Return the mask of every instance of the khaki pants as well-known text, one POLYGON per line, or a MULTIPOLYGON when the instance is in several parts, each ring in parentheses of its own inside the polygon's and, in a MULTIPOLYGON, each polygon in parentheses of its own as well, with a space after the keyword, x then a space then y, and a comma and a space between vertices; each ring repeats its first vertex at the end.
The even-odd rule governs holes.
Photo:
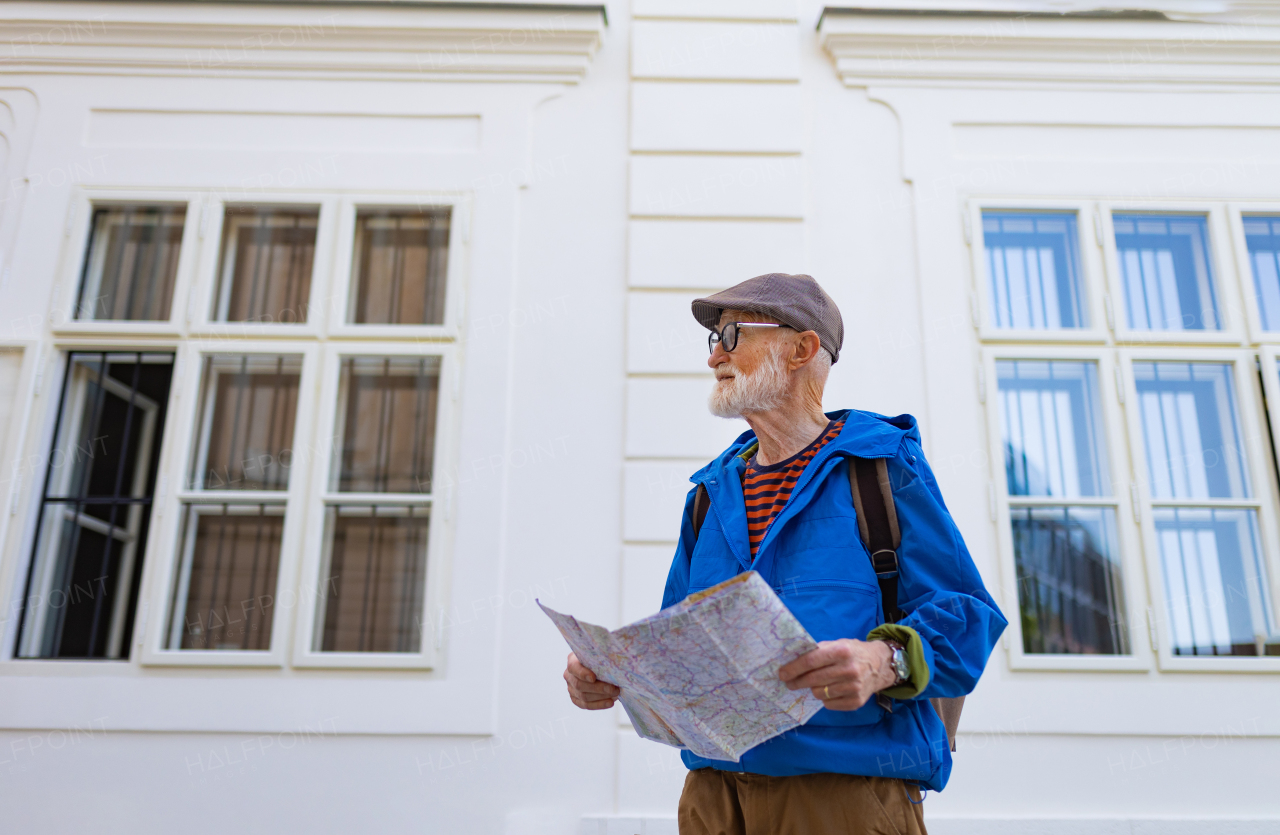
POLYGON ((779 777, 729 772, 706 768, 689 772, 678 807, 679 835, 882 835, 926 835, 918 787, 896 779, 826 773, 779 777))

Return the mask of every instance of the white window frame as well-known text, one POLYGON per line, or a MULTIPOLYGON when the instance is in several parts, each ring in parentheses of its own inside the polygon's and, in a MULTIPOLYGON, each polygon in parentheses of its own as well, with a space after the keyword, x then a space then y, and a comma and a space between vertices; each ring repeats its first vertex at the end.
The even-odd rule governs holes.
POLYGON ((1280 202, 1261 202, 1255 203, 1233 202, 1228 205, 1228 220, 1232 246, 1238 268, 1237 273, 1244 314, 1247 322, 1248 338, 1254 344, 1280 344, 1280 331, 1263 330, 1253 271, 1243 227, 1244 215, 1270 215, 1280 217, 1280 202))
POLYGON ((1149 671, 1152 666, 1148 634, 1142 626, 1147 606, 1140 540, 1130 496, 1131 481, 1123 430, 1124 424, 1112 348, 1086 346, 1027 345, 985 346, 982 353, 987 424, 1003 594, 1001 602, 1009 622, 1007 647, 1010 669, 1032 671, 1149 671), (1052 505, 1115 507, 1121 575, 1130 650, 1127 655, 1025 653, 1021 630, 1019 590, 1010 519, 1011 506, 1052 505), (1079 361, 1096 363, 1103 424, 1096 428, 1105 435, 1113 495, 1106 497, 1067 499, 1055 497, 1019 497, 1010 499, 1005 473, 996 363, 1000 360, 1079 361))
POLYGON ((1137 395, 1133 369, 1134 361, 1232 364, 1243 451, 1248 462, 1251 498, 1168 500, 1151 500, 1142 430, 1136 405, 1126 410, 1127 423, 1141 515, 1143 547, 1147 556, 1151 619, 1157 638, 1157 655, 1160 671, 1220 673, 1225 672, 1280 672, 1280 657, 1213 657, 1177 656, 1173 654, 1161 561, 1155 535, 1153 508, 1173 506, 1256 509, 1258 516, 1259 546, 1262 550, 1262 562, 1268 574, 1268 586, 1273 612, 1280 613, 1276 591, 1280 562, 1277 558, 1278 527, 1276 510, 1275 463, 1263 433, 1262 408, 1256 381, 1255 350, 1245 348, 1169 347, 1120 348, 1119 355, 1127 397, 1135 405, 1137 395))
MULTIPOLYGON (((25 519, 21 514, 25 498, 33 493, 32 486, 37 480, 21 453, 33 409, 27 406, 34 398, 33 387, 41 355, 38 344, 30 340, 0 340, 0 352, 11 352, 17 355, 18 373, 15 389, 17 406, 13 409, 7 432, 0 434, 0 465, 7 488, 0 496, 4 503, 0 508, 0 554, 21 554, 20 541, 10 542, 9 535, 12 529, 21 530, 22 524, 11 526, 10 521, 25 519)), ((25 579, 25 572, 20 559, 9 559, 13 567, 7 573, 11 576, 21 574, 25 579)), ((8 601, 0 600, 12 616, 17 614, 8 601)), ((0 640, 8 641, 11 635, 0 629, 0 640)), ((4 572, 0 572, 0 590, 6 587, 4 572)), ((9 657, 4 651, 0 650, 0 660, 9 657)))
POLYGON ((321 348, 318 344, 256 341, 219 342, 193 339, 179 349, 183 373, 179 379, 176 371, 168 419, 175 427, 170 443, 173 453, 161 468, 163 483, 173 487, 157 497, 157 508, 163 515, 154 516, 142 586, 148 610, 156 615, 148 619, 140 639, 140 663, 147 666, 280 667, 285 663, 292 619, 287 592, 298 589, 299 552, 306 523, 306 488, 314 455, 293 456, 288 490, 280 491, 222 491, 190 489, 188 482, 196 447, 200 442, 200 411, 206 387, 205 358, 214 355, 299 355, 303 361, 293 442, 294 449, 306 449, 313 435, 317 370, 321 348), (283 500, 285 512, 272 617, 271 647, 265 651, 174 649, 164 648, 174 604, 173 588, 183 555, 183 505, 188 502, 250 502, 260 498, 273 503, 283 500))
POLYGON ((442 664, 445 639, 443 620, 453 524, 452 491, 444 474, 457 471, 456 419, 459 389, 458 348, 450 343, 418 343, 353 341, 326 345, 323 351, 319 403, 323 404, 317 416, 315 459, 310 475, 307 516, 311 520, 306 529, 291 664, 298 668, 337 668, 415 670, 433 670, 442 664), (327 535, 324 522, 326 506, 331 503, 365 503, 423 505, 431 508, 427 548, 426 588, 423 600, 423 632, 419 653, 343 653, 312 650, 317 627, 318 594, 302 592, 318 586, 327 535), (441 363, 432 479, 433 493, 419 496, 391 493, 342 493, 330 490, 330 474, 339 445, 336 433, 341 402, 340 377, 342 359, 357 356, 422 356, 440 355, 441 363))
POLYGON ((1226 205, 1223 201, 1153 202, 1121 202, 1101 201, 1098 205, 1103 236, 1103 252, 1114 319, 1114 333, 1118 343, 1132 345, 1176 344, 1187 345, 1223 345, 1236 346, 1246 339, 1238 281, 1231 277, 1235 274, 1234 251, 1228 230, 1226 205), (1116 244, 1113 217, 1115 213, 1174 214, 1204 216, 1206 220, 1207 241, 1210 251, 1210 268, 1213 272, 1214 289, 1223 328, 1217 331, 1198 331, 1140 330, 1127 327, 1127 310, 1116 244))
POLYGON ((234 200, 211 199, 203 203, 200 228, 197 233, 202 245, 187 321, 193 336, 212 338, 240 337, 257 338, 275 337, 295 339, 318 338, 323 334, 334 272, 332 256, 341 197, 299 192, 295 193, 275 193, 261 198, 234 200), (290 324, 218 321, 214 316, 218 299, 220 264, 224 247, 223 230, 227 208, 294 208, 316 209, 318 213, 316 242, 312 271, 307 322, 290 324))
POLYGON ((72 190, 64 232, 64 242, 56 274, 52 329, 56 337, 94 336, 130 338, 173 337, 182 335, 193 275, 198 256, 198 232, 202 221, 200 194, 190 189, 139 189, 85 188, 77 187, 72 190), (92 233, 92 217, 96 208, 140 204, 185 205, 186 209, 180 254, 175 277, 170 316, 167 320, 151 321, 76 319, 82 277, 92 233))
POLYGON ((459 338, 464 305, 462 280, 467 268, 466 242, 469 237, 469 217, 470 201, 467 195, 459 192, 441 191, 410 195, 362 194, 344 195, 337 209, 336 244, 332 261, 333 267, 332 292, 328 298, 329 306, 326 335, 336 339, 369 340, 455 340, 459 338), (355 279, 354 242, 357 211, 365 209, 416 209, 438 207, 451 208, 444 323, 440 325, 357 324, 346 321, 355 279))
POLYGON ((986 342, 1049 343, 1101 343, 1107 341, 1109 316, 1105 303, 1106 286, 1103 280, 1103 266, 1097 244, 1093 202, 1066 200, 1040 200, 1017 198, 982 197, 970 199, 966 208, 969 231, 971 267, 976 308, 973 312, 981 339, 986 342), (989 277, 987 273, 982 218, 983 211, 1070 213, 1076 216, 1079 250, 1078 254, 1080 291, 1085 295, 1084 308, 1090 320, 1089 326, 1084 328, 1043 329, 1019 329, 997 328, 991 321, 991 297, 989 277))

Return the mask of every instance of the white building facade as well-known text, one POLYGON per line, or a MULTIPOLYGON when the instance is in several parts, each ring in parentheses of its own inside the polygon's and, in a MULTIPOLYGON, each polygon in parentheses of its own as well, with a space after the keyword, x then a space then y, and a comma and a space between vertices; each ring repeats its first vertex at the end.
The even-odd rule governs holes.
POLYGON ((926 822, 935 833, 1280 832, 1280 505, 1275 438, 1280 431, 1280 4, 1258 0, 1097 12, 1088 4, 942 0, 918 6, 840 8, 782 0, 646 0, 601 4, 318 2, 12 2, 0 13, 0 466, 0 829, 6 832, 193 831, 671 833, 684 770, 674 750, 638 739, 622 713, 573 709, 560 678, 567 648, 533 600, 614 627, 658 608, 690 475, 746 427, 707 414, 706 334, 689 315, 689 300, 767 271, 812 273, 841 305, 848 335, 826 405, 917 415, 944 496, 1009 627, 963 717, 950 786, 926 800, 926 822))

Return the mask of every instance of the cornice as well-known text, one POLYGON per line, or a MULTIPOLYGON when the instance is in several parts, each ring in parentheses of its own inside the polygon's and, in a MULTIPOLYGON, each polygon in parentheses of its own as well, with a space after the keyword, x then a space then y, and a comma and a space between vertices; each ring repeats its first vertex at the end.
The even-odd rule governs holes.
POLYGON ((4 19, 0 21, 0 73, 54 73, 232 77, 549 82, 571 84, 581 80, 602 40, 605 24, 603 8, 548 5, 433 3, 186 3, 46 2, 3 4, 4 19))
POLYGON ((862 10, 827 8, 818 29, 821 44, 831 56, 845 85, 967 86, 975 84, 1007 86, 1115 88, 1133 86, 1255 87, 1280 85, 1280 27, 1234 23, 1209 23, 1169 20, 1153 15, 980 13, 862 10))

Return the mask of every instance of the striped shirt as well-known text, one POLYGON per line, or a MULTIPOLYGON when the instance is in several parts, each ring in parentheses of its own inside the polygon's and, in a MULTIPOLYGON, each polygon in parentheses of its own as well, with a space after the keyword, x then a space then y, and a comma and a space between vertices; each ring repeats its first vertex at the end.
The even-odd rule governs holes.
POLYGON ((753 559, 772 522, 786 505, 794 488, 805 468, 827 442, 839 435, 844 422, 844 418, 830 422, 822 434, 803 450, 790 458, 769 466, 758 465, 755 453, 751 458, 744 473, 743 486, 751 552, 753 559))

